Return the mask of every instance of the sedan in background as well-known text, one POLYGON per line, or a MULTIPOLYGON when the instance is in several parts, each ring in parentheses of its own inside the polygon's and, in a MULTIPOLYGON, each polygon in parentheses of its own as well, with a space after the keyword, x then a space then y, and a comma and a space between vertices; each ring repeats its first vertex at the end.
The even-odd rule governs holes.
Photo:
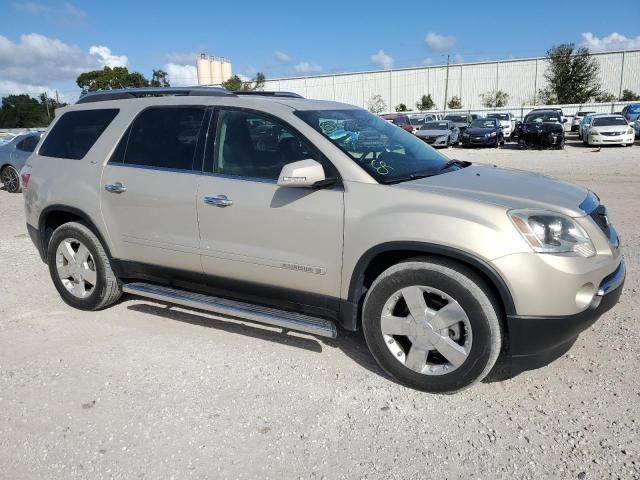
POLYGON ((535 109, 526 115, 523 121, 517 123, 513 135, 521 146, 525 147, 550 148, 563 149, 565 141, 564 126, 565 119, 563 119, 560 109, 535 109))
POLYGON ((492 146, 497 147, 504 144, 504 138, 501 123, 497 118, 486 118, 474 120, 462 135, 462 143, 464 147, 474 146, 492 146))
POLYGON ((497 112, 487 113, 486 118, 493 118, 498 119, 502 127, 503 135, 505 140, 510 140, 515 126, 515 119, 512 113, 497 112))
POLYGON ((640 103, 636 103, 634 104, 630 104, 624 107, 621 113, 627 121, 628 123, 632 123, 640 118, 640 103))
POLYGON ((20 172, 27 159, 35 149, 39 141, 43 134, 40 132, 31 132, 18 135, 6 144, 0 146, 0 181, 8 192, 13 193, 19 193, 22 189, 22 184, 20 176, 20 172))
POLYGON ((444 118, 444 120, 452 121, 459 128, 461 135, 466 128, 470 125, 473 120, 471 114, 447 114, 444 118))
POLYGON ((439 121, 433 121, 427 122, 415 133, 416 137, 422 140, 433 147, 449 147, 450 145, 459 143, 460 134, 460 130, 453 122, 446 120, 439 121))
POLYGON ((413 115, 408 117, 413 128, 412 133, 416 133, 426 122, 437 120, 436 116, 429 114, 423 114, 419 115, 413 115))
POLYGON ((640 119, 639 119, 634 122, 635 137, 639 139, 640 139, 640 119))
POLYGON ((592 118, 588 129, 583 139, 584 143, 590 146, 614 144, 625 146, 632 146, 635 140, 635 130, 628 123, 625 117, 618 115, 603 115, 601 116, 596 116, 592 118))
POLYGON ((596 112, 590 111, 578 111, 574 116, 572 121, 571 124, 571 132, 579 132, 582 119, 588 115, 595 113, 596 112))
POLYGON ((385 120, 413 134, 413 127, 408 116, 404 114, 387 114, 380 116, 385 120))

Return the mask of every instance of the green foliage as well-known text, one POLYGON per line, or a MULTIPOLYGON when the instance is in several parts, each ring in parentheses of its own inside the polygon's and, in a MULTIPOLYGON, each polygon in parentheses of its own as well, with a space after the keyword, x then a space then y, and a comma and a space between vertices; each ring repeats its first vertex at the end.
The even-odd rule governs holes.
POLYGON ((387 106, 384 100, 380 94, 376 94, 371 97, 367 103, 367 107, 369 111, 375 114, 379 114, 387 110, 387 106))
POLYGON ((0 109, 0 128, 27 128, 47 126, 53 118, 55 109, 66 105, 57 102, 53 99, 49 98, 43 93, 38 100, 26 94, 18 95, 12 95, 2 98, 2 103, 0 109))
POLYGON ((407 112, 408 110, 407 106, 403 103, 399 103, 395 108, 395 111, 398 112, 407 112))
MULTIPOLYGON (((81 89, 83 94, 94 91, 124 88, 137 88, 150 86, 150 82, 140 72, 129 72, 126 67, 104 67, 104 69, 85 72, 78 76, 76 82, 81 89)), ((165 81, 166 79, 166 73, 160 70, 159 72, 165 73, 165 81)))
POLYGON ((238 75, 234 75, 226 81, 222 83, 222 87, 226 88, 227 90, 234 91, 250 91, 261 90, 263 89, 266 78, 262 72, 258 72, 255 77, 255 78, 249 81, 243 81, 238 75))
POLYGON ((636 101, 640 100, 640 95, 636 94, 636 93, 629 89, 624 89, 622 93, 621 101, 636 101))
POLYGON ((603 92, 600 93, 594 97, 594 101, 598 103, 606 103, 613 102, 617 101, 617 96, 611 93, 603 92))
POLYGON ((480 95, 482 102, 483 106, 490 108, 499 107, 503 107, 507 105, 509 98, 509 94, 501 90, 493 90, 480 95))
POLYGON ((549 65, 545 75, 547 86, 539 91, 540 101, 545 104, 576 104, 589 102, 601 95, 601 88, 598 77, 599 73, 599 66, 597 60, 589 54, 589 50, 583 47, 577 48, 571 43, 552 47, 547 53, 549 65))
POLYGON ((167 72, 160 69, 156 71, 154 68, 151 81, 149 81, 149 87, 169 87, 170 85, 167 72))
POLYGON ((423 95, 420 100, 420 101, 416 103, 416 108, 420 111, 431 110, 435 108, 435 104, 430 93, 427 95, 423 95))
POLYGON ((447 104, 448 108, 451 109, 461 109, 462 107, 462 102, 460 98, 456 96, 453 96, 449 102, 447 104))

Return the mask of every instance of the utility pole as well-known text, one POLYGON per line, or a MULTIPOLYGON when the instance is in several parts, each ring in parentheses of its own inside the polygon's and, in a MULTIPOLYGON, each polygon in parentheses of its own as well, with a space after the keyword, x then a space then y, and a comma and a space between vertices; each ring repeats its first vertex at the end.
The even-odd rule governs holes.
POLYGON ((43 95, 44 97, 44 101, 47 113, 47 117, 50 118, 49 105, 49 100, 46 92, 45 91, 43 95))
POLYGON ((59 105, 59 98, 58 91, 56 88, 55 92, 56 96, 56 104, 59 105))
POLYGON ((447 102, 448 90, 449 76, 450 56, 448 53, 447 58, 446 76, 445 89, 445 93, 443 109, 446 114, 447 102))

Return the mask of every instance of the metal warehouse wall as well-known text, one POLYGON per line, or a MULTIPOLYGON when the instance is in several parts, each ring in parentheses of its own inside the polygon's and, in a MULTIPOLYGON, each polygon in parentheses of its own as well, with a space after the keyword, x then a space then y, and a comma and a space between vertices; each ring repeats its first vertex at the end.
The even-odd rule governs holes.
MULTIPOLYGON (((334 100, 365 107, 372 95, 381 94, 390 111, 400 103, 405 103, 411 110, 422 95, 430 93, 438 109, 442 109, 444 105, 447 66, 433 66, 368 72, 328 75, 267 80, 265 90, 280 90, 296 92, 308 98, 334 100)), ((541 58, 463 64, 454 64, 449 67, 448 99, 455 95, 461 98, 465 109, 482 107, 480 95, 492 90, 499 89, 509 93, 509 106, 533 105, 536 94, 545 84, 544 76, 548 60, 541 58)), ((640 93, 640 50, 594 54, 600 65, 600 75, 603 91, 619 96, 624 88, 640 93)))

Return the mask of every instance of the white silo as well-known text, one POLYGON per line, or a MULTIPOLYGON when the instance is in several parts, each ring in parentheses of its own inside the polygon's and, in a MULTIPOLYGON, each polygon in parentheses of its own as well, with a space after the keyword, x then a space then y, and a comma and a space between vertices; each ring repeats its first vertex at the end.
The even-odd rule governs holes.
POLYGON ((221 60, 216 57, 211 57, 210 66, 211 84, 218 85, 223 83, 222 64, 221 60))
POLYGON ((208 55, 203 53, 198 57, 197 62, 197 75, 198 85, 208 85, 212 84, 212 81, 210 63, 211 63, 208 55))
POLYGON ((222 61, 222 80, 223 82, 228 80, 232 75, 232 66, 230 62, 225 58, 223 58, 222 61))

